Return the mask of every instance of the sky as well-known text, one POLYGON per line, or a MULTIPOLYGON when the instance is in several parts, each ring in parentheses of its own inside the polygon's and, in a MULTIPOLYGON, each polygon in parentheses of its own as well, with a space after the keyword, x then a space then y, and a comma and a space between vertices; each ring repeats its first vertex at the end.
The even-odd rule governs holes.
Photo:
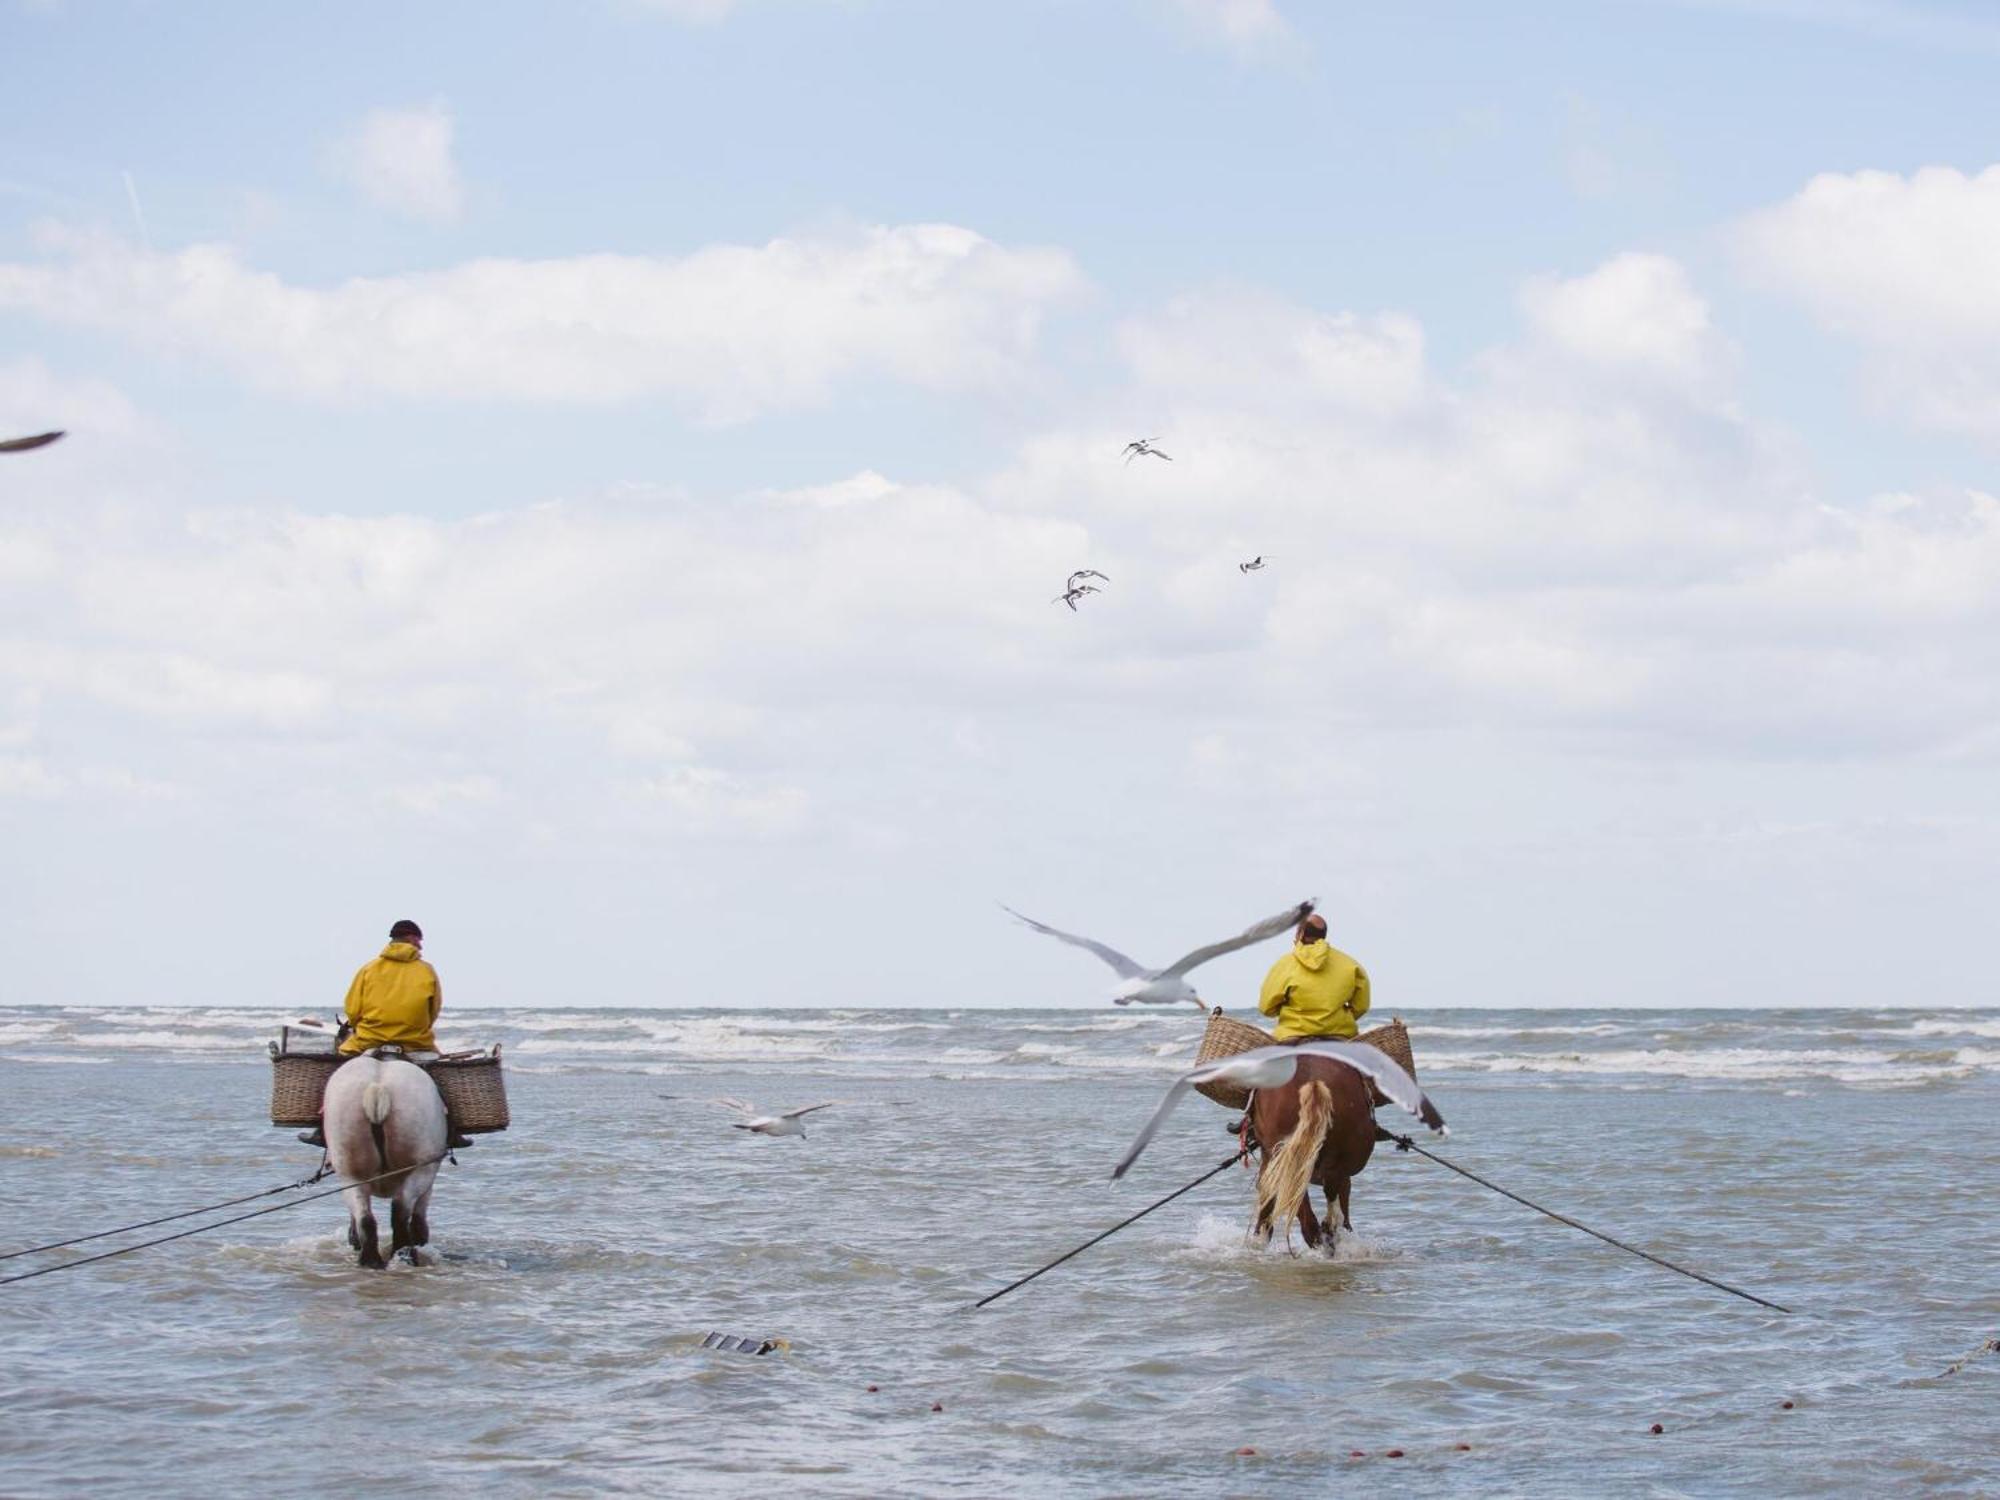
MULTIPOLYGON (((1982 932, 2000 848, 2000 180, 1992 129, 2000 24, 1984 6, 1885 0, 1612 0, 1364 6, 1296 0, 647 0, 181 7, 152 0, 0 0, 0 437, 66 427, 62 443, 0 460, 0 1003, 333 1005, 397 917, 421 921, 451 1006, 1103 1005, 1113 974, 1011 921, 998 902, 1159 964, 1310 896, 1370 973, 1377 1007, 1994 1004, 1982 932), (1053 600, 1082 567, 1110 576, 1075 612, 1053 600)), ((1248 1004, 1273 944, 1196 971, 1209 1001, 1248 1004)))

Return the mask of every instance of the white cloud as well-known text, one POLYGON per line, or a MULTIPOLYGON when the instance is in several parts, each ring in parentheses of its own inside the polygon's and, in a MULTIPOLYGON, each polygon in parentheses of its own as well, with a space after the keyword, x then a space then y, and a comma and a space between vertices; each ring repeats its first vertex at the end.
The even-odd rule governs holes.
POLYGON ((875 849, 951 824, 994 776, 1020 776, 1018 725, 1062 723, 1063 764, 1087 787, 1133 738, 1199 745, 1187 775, 1257 784, 1255 725, 1283 724, 1286 747, 1442 724, 1556 730, 1646 754, 1663 745, 1808 754, 1937 751, 1985 743, 1999 723, 2000 506, 1982 496, 1889 497, 1861 511, 1819 505, 1788 454, 1736 411, 1726 346, 1683 270, 1657 257, 1621 257, 1585 275, 1526 288, 1522 337, 1452 380, 1425 366, 1421 327, 1400 313, 1329 313, 1236 294, 1190 298, 1122 330, 1132 378, 1118 405, 1032 440, 1009 471, 972 490, 910 483, 870 471, 800 489, 705 496, 630 486, 598 497, 453 519, 163 508, 89 511, 52 497, 0 512, 0 557, 22 557, 0 617, 0 697, 16 797, 80 783, 54 746, 99 764, 146 746, 135 776, 290 805, 307 798, 460 823, 533 815, 550 836, 859 841, 875 849), (1075 616, 1048 603, 1070 569, 1090 564, 1114 581, 1075 616), (1142 407, 1175 461, 1122 465, 1117 454, 1142 407), (1254 552, 1272 560, 1257 576, 1233 566, 1254 552))
POLYGON ((1385 413, 1407 408, 1425 393, 1424 335, 1416 320, 1399 314, 1309 313, 1274 298, 1234 293, 1176 298, 1159 314, 1129 321, 1119 330, 1119 345, 1135 378, 1145 387, 1174 391, 1177 396, 1227 400, 1232 404, 1328 404, 1385 413), (1213 338, 1205 330, 1219 324, 1230 331, 1226 339, 1213 338))
POLYGON ((380 206, 417 219, 446 224, 461 217, 466 191, 453 156, 454 119, 441 103, 413 109, 382 108, 371 111, 327 150, 328 169, 380 206))
POLYGON ((97 801, 114 800, 168 802, 182 800, 186 794, 182 787, 136 775, 125 768, 85 765, 69 771, 53 771, 38 757, 0 754, 0 803, 7 800, 48 802, 77 796, 97 801))
POLYGON ((114 239, 47 230, 43 263, 0 263, 0 307, 116 332, 173 352, 222 361, 266 387, 317 398, 382 394, 423 398, 603 402, 660 396, 686 404, 711 421, 738 420, 767 409, 823 402, 845 380, 880 376, 932 389, 990 386, 1019 378, 1046 309, 1078 290, 1082 280, 1069 256, 1054 250, 1008 249, 954 225, 914 225, 752 246, 716 246, 680 258, 598 255, 545 261, 483 260, 436 272, 351 280, 326 290, 294 285, 248 266, 227 246, 208 245, 152 256, 114 239))
POLYGON ((1626 253, 1586 275, 1566 280, 1548 277, 1531 280, 1522 293, 1522 305, 1531 329, 1561 351, 1594 366, 1659 378, 1693 389, 1707 387, 1723 373, 1731 353, 1713 328, 1707 307, 1677 262, 1660 254, 1626 253))
POLYGON ((634 0, 641 8, 662 13, 673 19, 691 24, 712 24, 723 20, 737 8, 739 0, 634 0))
POLYGON ((689 833, 742 832, 764 837, 788 834, 800 828, 807 809, 807 796, 797 787, 783 785, 761 787, 731 773, 700 765, 676 765, 627 786, 627 795, 641 803, 653 803, 667 809, 676 828, 689 833))
POLYGON ((1902 0, 1666 0, 1675 6, 1769 17, 1820 27, 1834 27, 1904 45, 1946 48, 1957 52, 2000 53, 2000 27, 1984 16, 1953 13, 1937 6, 1906 3, 1902 0))
POLYGON ((1737 239, 1753 272, 1780 294, 1798 301, 1822 326, 1861 343, 1870 352, 1871 384, 1883 400, 1929 425, 2000 439, 2000 262, 1992 248, 2000 242, 2000 165, 1972 176, 1948 167, 1927 167, 1908 177, 1881 171, 1818 175, 1793 197, 1742 222, 1737 239))
POLYGON ((1170 0, 1173 8, 1187 25, 1205 37, 1223 44, 1242 57, 1268 56, 1292 39, 1293 31, 1272 0, 1170 0))

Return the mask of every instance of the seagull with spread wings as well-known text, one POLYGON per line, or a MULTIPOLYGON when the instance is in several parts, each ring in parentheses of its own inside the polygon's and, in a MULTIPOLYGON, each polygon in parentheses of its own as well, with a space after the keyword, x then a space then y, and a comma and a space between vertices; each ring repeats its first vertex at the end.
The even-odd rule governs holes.
POLYGON ((1122 981, 1110 997, 1116 1005, 1192 1003, 1202 1007, 1203 1001, 1184 976, 1194 968, 1210 960, 1280 934, 1295 926, 1313 911, 1314 902, 1309 899, 1252 926, 1236 936, 1195 949, 1165 968, 1151 969, 1100 942, 1050 927, 1002 905, 1002 909, 1034 930, 1095 954, 1112 968, 1122 981))
POLYGON ((1292 1081, 1300 1058, 1308 1055, 1328 1058, 1355 1070, 1375 1083, 1384 1098, 1415 1115, 1434 1132, 1449 1135, 1443 1118, 1407 1071, 1377 1048, 1363 1043, 1323 1040, 1288 1046, 1259 1047, 1197 1067, 1180 1076, 1172 1086, 1112 1173, 1114 1180, 1122 1177, 1143 1152, 1175 1108, 1196 1084, 1223 1080, 1251 1090, 1278 1088, 1292 1081))
POLYGON ((1128 465, 1135 456, 1153 456, 1171 462, 1171 456, 1153 446, 1155 439, 1142 438, 1128 443, 1123 451, 1125 455, 1125 461, 1128 465))
POLYGON ((725 1096, 709 1101, 737 1112, 744 1118, 732 1124, 734 1128, 773 1137, 804 1137, 803 1116, 828 1107, 840 1101, 829 1101, 803 1107, 775 1115, 761 1114, 757 1106, 741 1099, 725 1096))

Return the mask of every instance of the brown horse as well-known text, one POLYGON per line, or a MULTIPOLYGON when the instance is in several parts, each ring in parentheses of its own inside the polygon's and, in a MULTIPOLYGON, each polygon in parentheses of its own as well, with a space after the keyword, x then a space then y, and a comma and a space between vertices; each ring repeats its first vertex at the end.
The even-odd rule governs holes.
POLYGON ((1330 1254, 1340 1227, 1352 1229, 1349 1205, 1351 1181, 1369 1162, 1377 1137, 1368 1082, 1353 1069, 1329 1058, 1301 1056, 1293 1081, 1276 1088, 1257 1090, 1246 1119, 1261 1154, 1255 1227, 1267 1243, 1275 1232, 1297 1221, 1308 1248, 1319 1248, 1323 1239, 1330 1254), (1313 1213, 1308 1190, 1316 1182, 1327 1194, 1325 1225, 1313 1213))

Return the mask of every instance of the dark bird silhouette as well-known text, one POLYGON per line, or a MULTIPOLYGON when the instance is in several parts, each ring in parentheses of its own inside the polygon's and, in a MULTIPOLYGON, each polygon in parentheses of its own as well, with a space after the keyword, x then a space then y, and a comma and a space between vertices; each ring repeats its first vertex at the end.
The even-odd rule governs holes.
POLYGON ((61 429, 32 436, 13 439, 0 440, 0 452, 20 452, 40 448, 55 442, 65 434, 61 429))
POLYGON ((1246 574, 1263 569, 1266 565, 1266 560, 1261 554, 1249 561, 1237 564, 1240 572, 1246 574))

